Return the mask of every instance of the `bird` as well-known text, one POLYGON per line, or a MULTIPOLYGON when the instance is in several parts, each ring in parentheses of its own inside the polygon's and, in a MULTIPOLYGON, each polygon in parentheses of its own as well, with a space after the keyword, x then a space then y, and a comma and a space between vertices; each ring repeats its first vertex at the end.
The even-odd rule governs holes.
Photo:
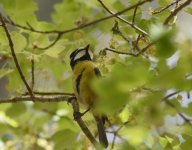
POLYGON ((92 113, 97 125, 97 127, 99 139, 100 144, 104 146, 105 148, 108 147, 108 142, 107 137, 105 132, 104 123, 106 117, 97 114, 94 110, 94 106, 97 99, 97 96, 91 86, 91 83, 93 79, 98 77, 101 76, 100 70, 95 65, 91 58, 90 54, 89 53, 89 44, 83 48, 79 48, 73 51, 70 55, 70 65, 72 69, 73 73, 72 78, 73 87, 75 96, 76 97, 78 102, 85 106, 89 109, 92 109, 91 113, 92 113))

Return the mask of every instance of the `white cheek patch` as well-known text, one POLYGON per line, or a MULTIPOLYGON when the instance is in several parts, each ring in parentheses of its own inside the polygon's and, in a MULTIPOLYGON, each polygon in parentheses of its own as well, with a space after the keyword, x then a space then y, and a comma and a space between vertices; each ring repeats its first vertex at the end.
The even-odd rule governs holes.
POLYGON ((78 59, 79 59, 85 55, 86 55, 86 51, 85 50, 81 50, 83 51, 78 52, 74 58, 74 61, 78 59))

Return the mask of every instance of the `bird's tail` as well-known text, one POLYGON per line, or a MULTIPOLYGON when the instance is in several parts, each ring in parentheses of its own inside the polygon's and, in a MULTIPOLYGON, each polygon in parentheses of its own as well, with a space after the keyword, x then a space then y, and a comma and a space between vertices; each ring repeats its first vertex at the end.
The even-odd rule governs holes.
POLYGON ((99 141, 105 148, 108 147, 108 143, 107 136, 106 135, 104 126, 102 118, 97 116, 94 116, 95 119, 97 123, 98 134, 99 136, 99 141))

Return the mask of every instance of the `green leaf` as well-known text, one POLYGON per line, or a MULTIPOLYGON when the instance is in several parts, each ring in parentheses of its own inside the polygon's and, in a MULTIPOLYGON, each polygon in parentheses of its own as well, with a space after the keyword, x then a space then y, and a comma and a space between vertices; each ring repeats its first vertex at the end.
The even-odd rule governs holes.
POLYGON ((0 105, 0 110, 4 112, 10 107, 13 105, 9 103, 5 103, 7 104, 0 105))
POLYGON ((66 40, 61 40, 59 41, 52 47, 46 50, 47 51, 43 54, 45 54, 49 56, 54 58, 58 58, 60 53, 64 50, 65 50, 65 46, 66 40))
POLYGON ((14 128, 11 129, 14 129, 18 127, 19 125, 19 124, 16 120, 11 118, 4 113, 6 112, 1 112, 0 110, 0 114, 1 122, 2 122, 7 125, 8 128, 9 126, 14 128))
POLYGON ((120 114, 119 112, 119 116, 122 122, 127 122, 129 119, 131 114, 130 113, 130 112, 126 106, 121 112, 120 114))
POLYGON ((30 25, 35 29, 41 31, 45 31, 54 30, 55 29, 55 25, 51 23, 43 21, 40 21, 36 22, 30 25))
POLYGON ((0 79, 10 73, 13 72, 13 69, 0 69, 0 79))
POLYGON ((160 143, 165 149, 168 145, 169 143, 169 145, 172 144, 173 140, 173 139, 167 136, 163 137, 159 137, 160 143))
POLYGON ((80 3, 87 6, 88 7, 93 9, 98 8, 98 4, 99 5, 97 1, 93 0, 86 1, 82 0, 76 0, 76 3, 80 3))
POLYGON ((187 150, 191 149, 191 146, 192 136, 188 135, 182 135, 182 137, 183 137, 185 141, 182 143, 181 142, 181 146, 180 146, 182 150, 187 150))
POLYGON ((20 117, 20 115, 24 114, 26 111, 26 107, 24 103, 15 103, 14 105, 13 103, 11 107, 7 109, 6 114, 7 115, 14 118, 19 117, 20 117))
POLYGON ((49 104, 49 102, 46 106, 44 103, 37 102, 34 104, 34 108, 39 110, 43 110, 52 112, 56 112, 57 108, 57 105, 59 104, 55 103, 50 104, 52 103, 49 104))
POLYGON ((143 59, 141 59, 129 58, 125 63, 119 62, 116 63, 113 67, 109 77, 101 79, 100 79, 94 83, 94 87, 98 94, 100 96, 98 101, 97 102, 98 106, 97 107, 98 111, 100 111, 104 113, 117 111, 130 100, 130 96, 129 92, 134 89, 140 86, 143 86, 143 84, 147 83, 150 78, 149 65, 149 63, 143 59), (139 75, 142 74, 142 76, 139 75))
POLYGON ((8 128, 7 124, 1 123, 0 124, 0 134, 1 134, 5 133, 8 129, 8 128))
POLYGON ((137 146, 145 142, 148 142, 151 144, 153 144, 149 142, 154 142, 153 141, 151 138, 151 134, 150 136, 148 130, 144 127, 138 126, 134 126, 132 127, 128 127, 119 131, 119 135, 121 135, 128 140, 131 145, 133 146, 137 146))
POLYGON ((87 18, 87 14, 89 14, 89 8, 86 7, 88 6, 82 3, 75 2, 75 0, 63 0, 63 2, 57 3, 54 7, 55 11, 52 15, 52 18, 54 22, 58 25, 58 28, 63 29, 65 29, 70 28, 75 26, 75 22, 81 21, 85 22, 83 21, 89 20, 89 18, 87 18), (63 15, 64 14, 66 15, 63 15))
POLYGON ((20 91, 22 89, 23 85, 21 83, 22 81, 19 76, 17 70, 12 71, 11 73, 7 74, 8 82, 7 86, 6 87, 8 91, 8 92, 13 93, 11 92, 20 91))
POLYGON ((192 15, 192 8, 190 7, 189 7, 185 9, 185 13, 186 12, 191 15, 192 15))
POLYGON ((121 150, 136 150, 136 148, 128 143, 124 143, 126 144, 123 144, 123 147, 121 144, 121 150))
POLYGON ((167 28, 161 25, 152 25, 150 29, 150 36, 153 41, 156 42, 157 51, 156 52, 156 56, 161 59, 165 59, 169 57, 174 54, 174 53, 177 49, 176 50, 176 45, 173 40, 174 40, 175 32, 175 30, 174 29, 170 30, 167 28))
POLYGON ((97 82, 94 86, 97 91, 97 92, 100 96, 99 99, 96 104, 96 109, 100 112, 105 114, 109 113, 113 113, 119 110, 127 101, 129 96, 128 93, 122 92, 118 89, 116 87, 115 83, 110 81, 111 80, 104 79, 102 80, 97 82))
POLYGON ((2 4, 5 11, 11 19, 17 22, 18 23, 22 23, 26 25, 27 22, 30 23, 36 20, 35 12, 37 9, 37 4, 32 0, 1 0, 1 4, 2 4))
POLYGON ((64 148, 69 149, 74 149, 76 145, 75 143, 78 141, 76 141, 77 139, 77 133, 74 132, 74 131, 67 129, 63 130, 61 130, 57 132, 52 136, 52 140, 54 141, 55 145, 55 149, 59 150, 63 150, 64 148))
POLYGON ((8 41, 7 37, 3 28, 0 28, 0 36, 1 34, 0 39, 0 47, 1 49, 0 54, 5 55, 5 56, 9 54, 10 54, 9 42, 8 41))
MULTIPOLYGON (((41 47, 45 47, 49 45, 50 44, 49 37, 47 35, 39 34, 32 32, 34 33, 29 34, 28 41, 29 39, 30 47, 33 48, 35 46, 37 46, 41 48, 41 47)), ((44 51, 39 51, 37 52, 41 53, 44 51)))
POLYGON ((34 131, 35 129, 39 130, 38 129, 42 130, 43 126, 49 122, 51 120, 52 116, 47 113, 41 113, 43 114, 39 113, 37 114, 33 114, 36 115, 32 117, 31 120, 33 123, 34 124, 33 127, 34 131))
POLYGON ((26 39, 21 33, 15 32, 11 32, 11 37, 14 44, 14 48, 15 52, 20 52, 21 51, 26 47, 27 43, 26 39))
POLYGON ((190 103, 189 102, 188 107, 184 108, 182 108, 182 111, 186 114, 190 116, 192 116, 192 103, 190 103))
POLYGON ((165 6, 171 3, 173 1, 171 0, 158 0, 158 2, 161 6, 165 6))
POLYGON ((59 130, 70 129, 71 131, 78 132, 79 130, 79 128, 74 121, 71 120, 73 119, 66 117, 61 117, 59 121, 57 122, 58 124, 58 128, 59 130))

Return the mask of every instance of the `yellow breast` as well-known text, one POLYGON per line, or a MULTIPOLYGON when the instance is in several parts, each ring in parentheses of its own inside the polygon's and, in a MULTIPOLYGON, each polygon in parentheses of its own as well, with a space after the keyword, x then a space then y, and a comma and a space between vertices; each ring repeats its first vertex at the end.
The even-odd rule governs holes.
POLYGON ((75 94, 76 98, 77 96, 78 101, 90 107, 93 105, 96 98, 96 96, 94 92, 91 87, 91 83, 92 81, 96 76, 94 69, 96 68, 92 61, 83 61, 81 62, 79 62, 75 65, 73 77, 73 86, 75 94))

